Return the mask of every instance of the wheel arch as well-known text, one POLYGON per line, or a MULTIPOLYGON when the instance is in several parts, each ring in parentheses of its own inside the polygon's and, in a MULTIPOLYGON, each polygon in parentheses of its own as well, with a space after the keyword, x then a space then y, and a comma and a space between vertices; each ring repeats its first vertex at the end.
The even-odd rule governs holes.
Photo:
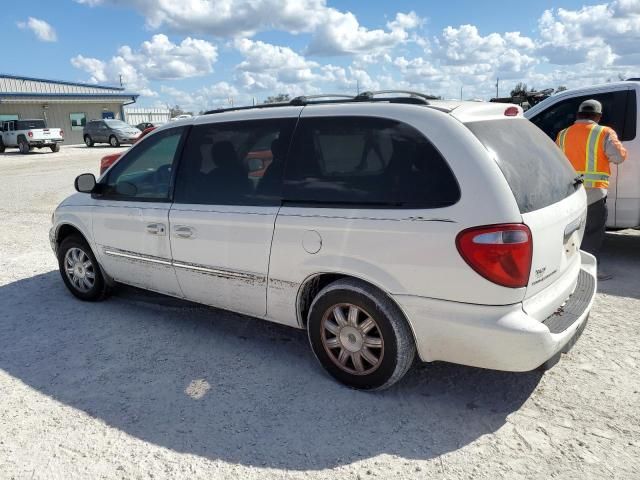
POLYGON ((417 338, 412 324, 405 312, 392 295, 379 285, 356 275, 346 273, 334 272, 323 272, 314 274, 307 277, 301 284, 298 290, 296 301, 296 311, 298 323, 301 328, 306 329, 309 310, 314 300, 322 289, 328 285, 338 280, 349 279, 365 284, 373 288, 386 297, 397 309, 409 327, 411 331, 414 342, 417 346, 417 338))
POLYGON ((84 234, 80 228, 70 223, 61 223, 56 230, 55 244, 57 253, 62 242, 67 238, 74 235, 78 236, 85 242, 91 250, 108 285, 114 285, 114 280, 110 277, 101 264, 98 256, 89 238, 84 234))

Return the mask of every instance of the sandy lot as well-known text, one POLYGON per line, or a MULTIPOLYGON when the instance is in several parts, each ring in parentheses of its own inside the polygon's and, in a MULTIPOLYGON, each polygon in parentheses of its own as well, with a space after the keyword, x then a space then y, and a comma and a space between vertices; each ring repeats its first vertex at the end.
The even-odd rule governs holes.
POLYGON ((64 289, 47 238, 52 209, 71 191, 74 177, 81 172, 97 172, 99 157, 120 149, 65 147, 60 153, 0 154, 0 479, 198 478, 343 478, 347 479, 390 478, 516 479, 521 478, 640 478, 640 236, 634 230, 607 235, 606 268, 617 276, 601 286, 589 325, 578 343, 549 373, 501 373, 446 364, 416 365, 400 384, 385 392, 372 394, 352 391, 331 381, 316 364, 302 332, 233 314, 122 288, 108 301, 94 305, 77 301, 64 289))

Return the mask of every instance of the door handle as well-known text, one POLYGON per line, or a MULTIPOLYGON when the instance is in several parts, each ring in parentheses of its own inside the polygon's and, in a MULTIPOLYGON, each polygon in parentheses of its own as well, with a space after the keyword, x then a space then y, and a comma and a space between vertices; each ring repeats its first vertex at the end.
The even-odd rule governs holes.
POLYGON ((146 229, 148 233, 158 235, 164 235, 166 231, 165 226, 165 225, 157 223, 153 223, 147 225, 146 229))
POLYGON ((189 238, 193 235, 193 231, 190 227, 186 226, 175 226, 174 231, 175 235, 181 238, 189 238))

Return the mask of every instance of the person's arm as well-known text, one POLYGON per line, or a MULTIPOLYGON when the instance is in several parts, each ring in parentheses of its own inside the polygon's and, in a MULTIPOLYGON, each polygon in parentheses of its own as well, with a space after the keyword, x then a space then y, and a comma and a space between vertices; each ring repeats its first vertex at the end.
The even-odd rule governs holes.
POLYGON ((618 138, 616 133, 613 129, 609 128, 607 136, 604 143, 604 149, 607 156, 609 162, 616 164, 620 164, 626 160, 627 156, 627 151, 618 138))

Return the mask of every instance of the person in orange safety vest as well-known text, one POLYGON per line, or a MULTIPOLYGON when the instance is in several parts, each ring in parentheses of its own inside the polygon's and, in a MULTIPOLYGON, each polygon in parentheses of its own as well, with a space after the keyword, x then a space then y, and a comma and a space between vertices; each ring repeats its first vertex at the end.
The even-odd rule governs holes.
MULTIPOLYGON (((627 158, 627 151, 619 140, 615 131, 610 127, 599 125, 602 115, 602 104, 595 100, 586 100, 580 104, 575 123, 567 128, 559 132, 556 142, 563 151, 573 166, 577 173, 583 176, 588 202, 587 220, 583 242, 581 248, 597 257, 604 241, 607 216, 607 209, 606 202, 610 173, 610 163, 620 164, 627 158)), ((599 280, 605 280, 611 278, 609 274, 598 274, 599 280)))

